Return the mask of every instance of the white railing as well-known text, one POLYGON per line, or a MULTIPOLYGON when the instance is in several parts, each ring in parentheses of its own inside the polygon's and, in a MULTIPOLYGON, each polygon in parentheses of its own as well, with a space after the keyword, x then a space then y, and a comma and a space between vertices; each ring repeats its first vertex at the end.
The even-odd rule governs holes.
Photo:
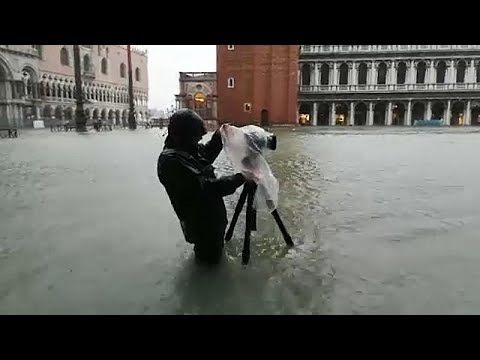
POLYGON ((421 51, 444 50, 471 50, 480 49, 480 45, 301 45, 301 54, 342 53, 347 53, 354 52, 358 53, 381 52, 421 51))
POLYGON ((418 91, 431 91, 446 90, 450 91, 461 90, 480 90, 480 83, 456 83, 454 84, 390 84, 382 85, 384 84, 376 85, 303 85, 299 86, 299 91, 302 93, 317 93, 340 92, 377 92, 381 93, 385 92, 418 91))

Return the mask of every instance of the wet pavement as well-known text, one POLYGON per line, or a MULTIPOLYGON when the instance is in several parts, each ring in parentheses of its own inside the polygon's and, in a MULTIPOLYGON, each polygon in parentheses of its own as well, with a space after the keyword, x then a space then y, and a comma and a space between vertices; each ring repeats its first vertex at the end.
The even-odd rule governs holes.
MULTIPOLYGON (((243 217, 239 221, 234 239, 226 247, 227 260, 216 270, 198 269, 193 262, 191 245, 185 242, 167 196, 156 177, 156 161, 164 140, 157 129, 86 134, 22 131, 18 139, 0 139, 0 314, 429 314, 438 313, 455 314, 478 313, 480 308, 480 206, 480 193, 477 189, 480 173, 477 157, 480 152, 480 133, 475 129, 350 128, 340 129, 275 129, 279 137, 279 149, 267 156, 280 183, 280 213, 297 246, 288 251, 271 215, 259 214, 258 233, 253 237, 251 262, 246 268, 241 265, 243 217)), ((231 172, 223 153, 216 163, 218 175, 231 172)), ((225 201, 231 216, 238 193, 225 201)))

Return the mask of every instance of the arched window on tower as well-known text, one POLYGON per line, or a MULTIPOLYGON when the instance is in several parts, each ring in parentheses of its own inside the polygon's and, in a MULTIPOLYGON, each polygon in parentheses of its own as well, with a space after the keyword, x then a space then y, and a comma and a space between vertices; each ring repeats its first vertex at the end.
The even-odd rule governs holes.
POLYGON ((90 58, 88 54, 86 54, 83 59, 83 65, 84 71, 90 71, 90 58))
POLYGON ((68 51, 64 46, 60 51, 60 59, 61 65, 68 66, 69 66, 69 55, 68 51))
POLYGON ((107 66, 107 62, 106 58, 103 58, 101 61, 101 70, 102 74, 107 74, 108 70, 107 66))

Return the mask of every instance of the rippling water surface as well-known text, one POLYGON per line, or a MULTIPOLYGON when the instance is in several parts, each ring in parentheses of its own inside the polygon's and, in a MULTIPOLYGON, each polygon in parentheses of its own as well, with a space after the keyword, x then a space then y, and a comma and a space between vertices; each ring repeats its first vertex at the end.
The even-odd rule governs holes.
MULTIPOLYGON (((320 129, 278 129, 279 149, 268 154, 268 160, 280 183, 280 213, 297 246, 288 251, 271 215, 259 214, 258 231, 253 238, 251 262, 247 268, 241 265, 243 218, 239 221, 234 239, 227 246, 227 261, 217 270, 198 269, 193 263, 191 247, 184 240, 168 199, 156 176, 156 161, 164 140, 157 130, 119 131, 82 135, 41 131, 24 131, 18 139, 0 139, 0 313, 153 314, 361 314, 479 313, 480 305, 480 213, 478 184, 480 179, 480 134, 474 129, 320 129)), ((231 173, 228 162, 222 153, 216 164, 218 174, 231 173)), ((231 216, 238 193, 225 200, 231 216)))

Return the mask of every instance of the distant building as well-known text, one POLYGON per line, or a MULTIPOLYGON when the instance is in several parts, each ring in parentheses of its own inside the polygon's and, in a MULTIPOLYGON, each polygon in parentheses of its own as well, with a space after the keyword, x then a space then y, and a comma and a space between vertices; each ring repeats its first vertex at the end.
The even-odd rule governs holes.
POLYGON ((159 119, 163 119, 167 118, 166 112, 163 110, 153 109, 149 109, 150 118, 152 119, 155 118, 159 119))
POLYGON ((218 112, 219 122, 231 122, 239 125, 254 124, 268 125, 273 124, 297 124, 298 63, 299 45, 217 45, 217 68, 218 112))
POLYGON ((187 108, 195 111, 206 121, 217 121, 217 78, 215 72, 179 72, 179 83, 180 93, 174 97, 176 97, 176 109, 187 108))
MULTIPOLYGON (((0 126, 33 127, 33 120, 44 120, 45 125, 56 124, 74 119, 75 110, 73 45, 0 45, 0 126)), ((99 118, 108 123, 126 125, 128 117, 128 78, 126 45, 80 45, 83 88, 86 115, 88 124, 99 118)), ((148 115, 148 88, 147 51, 132 48, 132 63, 134 99, 137 114, 137 121, 142 122, 148 115)))

